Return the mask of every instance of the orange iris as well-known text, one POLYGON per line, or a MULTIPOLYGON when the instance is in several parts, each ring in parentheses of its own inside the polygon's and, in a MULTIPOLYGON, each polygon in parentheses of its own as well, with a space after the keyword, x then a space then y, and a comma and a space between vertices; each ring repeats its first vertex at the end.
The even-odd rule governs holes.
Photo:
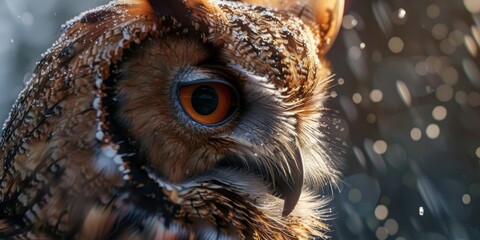
POLYGON ((188 115, 196 121, 205 124, 216 124, 225 120, 232 111, 232 89, 229 85, 217 82, 204 82, 196 84, 188 85, 180 87, 179 92, 181 104, 188 115))

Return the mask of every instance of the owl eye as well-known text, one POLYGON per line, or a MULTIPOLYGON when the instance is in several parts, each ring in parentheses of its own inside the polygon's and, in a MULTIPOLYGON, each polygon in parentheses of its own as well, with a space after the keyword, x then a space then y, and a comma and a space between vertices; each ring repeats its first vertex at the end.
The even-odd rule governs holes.
POLYGON ((238 107, 238 94, 233 86, 226 82, 218 80, 202 80, 180 85, 178 93, 181 104, 185 112, 194 120, 200 123, 208 125, 222 124, 229 120, 238 107))

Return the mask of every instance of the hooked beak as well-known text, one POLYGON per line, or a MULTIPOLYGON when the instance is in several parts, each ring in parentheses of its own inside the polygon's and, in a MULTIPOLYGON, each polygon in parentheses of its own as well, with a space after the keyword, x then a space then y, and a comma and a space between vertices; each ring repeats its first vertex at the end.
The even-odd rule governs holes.
POLYGON ((302 156, 299 148, 296 148, 294 154, 288 160, 288 164, 290 168, 290 173, 291 177, 282 181, 276 183, 277 190, 280 195, 284 200, 284 206, 282 214, 283 217, 288 216, 294 209, 300 197, 302 191, 304 178, 304 172, 303 167, 302 156))

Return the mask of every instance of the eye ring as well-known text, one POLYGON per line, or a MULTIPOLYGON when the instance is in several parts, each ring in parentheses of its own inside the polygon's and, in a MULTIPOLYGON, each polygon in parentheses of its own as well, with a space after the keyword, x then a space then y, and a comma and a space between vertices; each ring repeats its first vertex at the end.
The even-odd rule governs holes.
POLYGON ((229 121, 237 110, 239 105, 239 96, 236 88, 229 83, 225 81, 213 79, 206 79, 185 83, 179 83, 177 93, 180 104, 189 117, 200 124, 211 126, 215 126, 222 125, 229 121))

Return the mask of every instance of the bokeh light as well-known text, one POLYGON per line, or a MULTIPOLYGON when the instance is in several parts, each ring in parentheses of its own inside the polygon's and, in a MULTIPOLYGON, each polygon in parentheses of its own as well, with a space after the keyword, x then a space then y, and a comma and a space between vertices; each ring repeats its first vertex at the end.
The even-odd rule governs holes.
POLYGON ((346 15, 340 36, 329 55, 332 61, 337 77, 345 80, 345 84, 335 89, 339 96, 346 96, 351 105, 332 103, 334 109, 341 109, 340 117, 355 114, 355 118, 346 118, 350 126, 348 138, 344 139, 347 151, 344 158, 346 166, 344 190, 335 201, 339 207, 339 217, 333 222, 337 232, 332 234, 333 239, 480 239, 480 142, 480 0, 378 1, 374 0, 358 1, 346 1, 346 15), (368 188, 373 181, 380 188, 378 200, 373 203, 367 201, 368 188), (353 221, 345 221, 355 215, 355 228, 347 226, 353 221))

